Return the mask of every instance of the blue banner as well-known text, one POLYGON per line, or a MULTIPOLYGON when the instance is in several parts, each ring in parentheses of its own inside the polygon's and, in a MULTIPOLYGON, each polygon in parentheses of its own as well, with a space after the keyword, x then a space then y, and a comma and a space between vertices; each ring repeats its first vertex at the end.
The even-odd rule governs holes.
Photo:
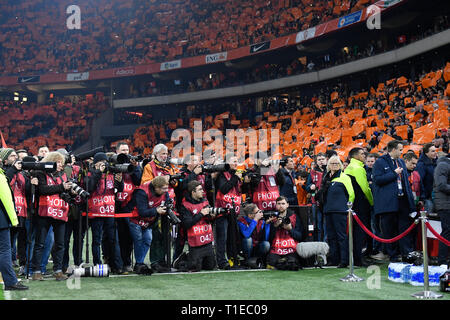
POLYGON ((338 26, 338 28, 340 28, 360 21, 362 16, 362 10, 359 10, 359 11, 352 13, 339 19, 338 26))

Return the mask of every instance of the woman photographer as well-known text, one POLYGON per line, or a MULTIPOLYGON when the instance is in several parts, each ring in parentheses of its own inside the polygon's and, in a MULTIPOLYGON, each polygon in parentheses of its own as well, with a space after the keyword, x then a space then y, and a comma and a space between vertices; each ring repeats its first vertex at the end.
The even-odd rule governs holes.
POLYGON ((35 217, 35 244, 32 258, 33 280, 44 280, 40 270, 40 264, 48 231, 51 225, 53 227, 54 235, 54 246, 52 250, 54 275, 57 281, 68 279, 62 272, 62 266, 64 250, 64 246, 65 226, 68 219, 69 205, 64 199, 70 198, 70 191, 72 186, 63 170, 64 168, 65 159, 63 155, 57 152, 50 152, 42 160, 42 162, 56 162, 57 166, 56 171, 51 173, 47 173, 42 171, 36 171, 36 175, 38 179, 38 195, 39 203, 38 216, 35 217))

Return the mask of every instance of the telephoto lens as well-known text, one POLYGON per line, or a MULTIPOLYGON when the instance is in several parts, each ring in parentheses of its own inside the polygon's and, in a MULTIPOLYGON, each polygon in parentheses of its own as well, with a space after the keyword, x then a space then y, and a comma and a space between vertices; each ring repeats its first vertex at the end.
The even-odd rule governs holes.
POLYGON ((77 277, 109 277, 109 268, 107 264, 101 264, 90 267, 80 267, 73 270, 73 275, 77 277))

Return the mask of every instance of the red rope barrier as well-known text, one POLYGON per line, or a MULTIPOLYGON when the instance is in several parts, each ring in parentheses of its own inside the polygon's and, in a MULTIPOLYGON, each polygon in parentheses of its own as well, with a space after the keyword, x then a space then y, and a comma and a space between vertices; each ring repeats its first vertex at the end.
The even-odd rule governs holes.
POLYGON ((353 213, 353 216, 362 229, 370 236, 376 240, 380 242, 387 243, 392 243, 397 241, 404 237, 410 232, 411 232, 416 225, 415 221, 409 228, 399 235, 391 239, 384 239, 379 237, 375 235, 369 230, 366 227, 361 221, 357 215, 353 213))
MULTIPOLYGON (((136 213, 132 213, 134 212, 128 213, 118 213, 110 214, 92 213, 91 212, 87 215, 90 217, 110 217, 117 218, 132 217, 136 217, 139 215, 136 213)), ((82 212, 82 216, 86 216, 86 212, 82 212)))
POLYGON ((436 238, 445 244, 445 245, 450 246, 450 241, 447 240, 440 235, 432 228, 431 224, 427 221, 426 220, 425 224, 432 234, 436 236, 436 238))

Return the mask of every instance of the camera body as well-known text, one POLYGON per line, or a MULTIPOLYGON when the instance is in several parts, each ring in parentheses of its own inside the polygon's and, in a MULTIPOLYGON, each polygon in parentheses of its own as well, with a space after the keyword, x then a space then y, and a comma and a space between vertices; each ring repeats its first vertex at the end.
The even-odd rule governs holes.
POLYGON ((181 223, 181 220, 175 215, 174 210, 174 203, 173 199, 169 198, 169 199, 165 201, 164 206, 165 207, 168 214, 169 219, 173 224, 177 224, 181 223))
POLYGON ((79 196, 82 200, 87 200, 90 195, 88 192, 78 185, 76 179, 69 179, 68 181, 72 182, 72 186, 70 190, 72 191, 72 193, 66 192, 64 192, 60 194, 61 199, 70 204, 74 204, 75 197, 79 196))

